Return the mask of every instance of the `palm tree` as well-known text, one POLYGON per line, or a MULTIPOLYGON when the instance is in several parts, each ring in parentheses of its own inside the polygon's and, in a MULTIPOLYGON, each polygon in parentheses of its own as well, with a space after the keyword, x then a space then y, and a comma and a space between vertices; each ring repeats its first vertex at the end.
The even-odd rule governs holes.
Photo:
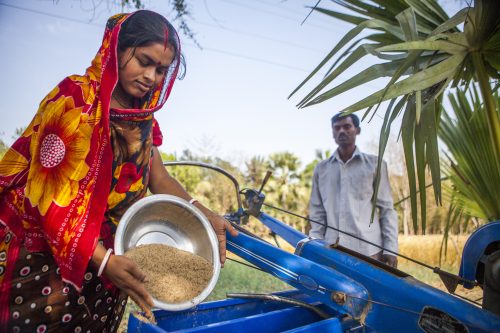
POLYGON ((261 156, 253 156, 249 160, 245 162, 246 170, 246 175, 245 180, 248 185, 252 188, 259 188, 263 181, 264 177, 266 173, 266 168, 267 162, 265 158, 261 156))
MULTIPOLYGON (((450 194, 454 208, 459 211, 460 215, 466 215, 470 217, 476 217, 490 221, 500 219, 500 186, 500 174, 495 169, 497 162, 494 148, 491 144, 488 128, 489 119, 484 109, 486 105, 482 104, 477 90, 474 85, 470 92, 470 96, 468 100, 465 91, 458 90, 453 94, 448 94, 453 112, 443 112, 442 116, 443 120, 439 132, 439 136, 449 149, 447 156, 447 163, 444 163, 444 171, 451 181, 453 186, 450 190, 450 194)), ((497 105, 500 103, 499 94, 495 93, 492 97, 497 105)))
MULTIPOLYGON (((281 208, 301 214, 305 212, 309 193, 300 185, 300 170, 301 162, 299 157, 289 152, 280 152, 269 155, 267 168, 273 172, 272 176, 268 183, 266 193, 268 202, 281 208)), ((306 224, 301 220, 292 220, 290 216, 279 213, 278 218, 294 227, 298 230, 304 231, 306 224)))
POLYGON ((398 117, 402 116, 401 134, 408 174, 414 229, 418 231, 417 216, 417 191, 420 197, 421 230, 425 233, 426 221, 426 191, 425 172, 428 167, 431 173, 435 199, 438 205, 441 201, 440 162, 437 140, 443 92, 451 85, 469 87, 471 81, 478 82, 484 107, 483 111, 488 119, 488 134, 496 161, 492 171, 500 174, 500 120, 492 94, 491 79, 498 79, 500 66, 500 0, 475 0, 473 6, 464 8, 450 18, 435 0, 373 0, 369 2, 358 0, 332 0, 349 12, 321 8, 314 8, 319 12, 355 25, 340 41, 325 58, 293 92, 290 96, 296 93, 313 77, 318 75, 319 70, 325 68, 345 46, 345 51, 336 58, 321 82, 300 101, 298 107, 305 107, 323 102, 342 93, 378 78, 389 77, 389 82, 385 88, 347 107, 343 111, 349 113, 365 109, 364 118, 372 116, 384 100, 389 102, 385 112, 384 123, 380 134, 379 161, 380 166, 393 121, 398 117), (367 68, 341 84, 330 87, 337 77, 368 54, 381 62, 367 68), (363 30, 368 30, 370 34, 357 38, 363 30), (464 31, 458 28, 464 23, 464 31))
POLYGON ((323 151, 319 149, 318 148, 315 152, 315 158, 313 161, 306 165, 300 176, 302 186, 310 192, 311 191, 313 174, 315 168, 320 161, 327 159, 332 155, 332 151, 331 150, 327 150, 323 151))

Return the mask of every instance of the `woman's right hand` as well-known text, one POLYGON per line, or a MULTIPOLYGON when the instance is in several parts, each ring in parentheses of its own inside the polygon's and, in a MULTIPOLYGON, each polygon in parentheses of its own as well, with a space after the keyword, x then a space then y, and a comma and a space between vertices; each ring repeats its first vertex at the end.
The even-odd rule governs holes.
MULTIPOLYGON (((116 287, 120 289, 133 299, 138 304, 148 317, 151 315, 151 307, 154 305, 151 297, 146 290, 143 283, 146 277, 146 276, 133 261, 126 257, 121 255, 111 255, 108 261, 105 265, 104 272, 106 276, 116 287)), ((107 251, 103 245, 98 243, 94 251, 91 261, 98 270, 103 261, 107 251)))
POLYGON ((145 288, 143 283, 146 277, 146 276, 132 260, 122 255, 112 255, 109 260, 105 268, 104 273, 109 280, 118 288, 120 289, 133 299, 146 314, 148 317, 151 313, 151 308, 153 305, 153 300, 145 288))

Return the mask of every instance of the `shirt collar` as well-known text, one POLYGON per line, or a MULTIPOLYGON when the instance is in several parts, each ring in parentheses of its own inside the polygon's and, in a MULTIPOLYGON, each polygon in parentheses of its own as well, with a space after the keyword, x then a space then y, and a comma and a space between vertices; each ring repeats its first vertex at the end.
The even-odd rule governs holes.
MULTIPOLYGON (((338 150, 338 147, 330 158, 330 162, 332 162, 336 161, 344 163, 340 158, 338 150)), ((349 161, 355 158, 356 157, 361 156, 361 152, 358 146, 356 146, 355 150, 350 160, 349 161)))

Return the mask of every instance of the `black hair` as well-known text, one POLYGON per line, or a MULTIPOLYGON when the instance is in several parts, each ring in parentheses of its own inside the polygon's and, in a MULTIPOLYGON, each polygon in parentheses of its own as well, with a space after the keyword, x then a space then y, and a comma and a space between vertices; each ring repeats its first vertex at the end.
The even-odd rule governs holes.
MULTIPOLYGON (((122 52, 129 48, 134 48, 146 46, 157 43, 173 46, 175 52, 174 57, 179 57, 181 70, 180 73, 185 73, 185 63, 183 55, 177 53, 180 53, 180 47, 178 37, 175 29, 167 19, 161 15, 155 12, 147 10, 142 10, 135 13, 125 20, 122 24, 118 38, 118 51, 122 52), (168 35, 168 40, 165 42, 165 36, 168 35)), ((182 78, 183 74, 178 75, 182 78)))
POLYGON ((353 123, 356 128, 359 128, 360 122, 360 121, 357 115, 356 115, 352 113, 347 115, 343 114, 345 113, 339 112, 331 118, 331 121, 332 127, 334 123, 343 119, 349 117, 351 118, 353 123))

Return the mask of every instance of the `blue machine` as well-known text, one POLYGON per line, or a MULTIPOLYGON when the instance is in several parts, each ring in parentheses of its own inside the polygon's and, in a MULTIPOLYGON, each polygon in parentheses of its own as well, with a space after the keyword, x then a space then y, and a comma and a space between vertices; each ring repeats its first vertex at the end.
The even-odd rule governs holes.
MULTIPOLYGON (((261 211, 265 196, 261 192, 264 183, 259 191, 243 190, 247 210, 242 210, 239 196, 240 209, 226 218, 234 222, 244 221, 251 214, 295 248, 295 253, 290 253, 263 241, 239 227, 240 233, 236 238, 228 235, 227 249, 261 269, 293 286, 296 290, 268 295, 241 294, 227 296, 238 297, 220 301, 204 303, 190 310, 179 312, 155 311, 158 326, 141 322, 131 315, 127 332, 356 332, 500 332, 500 220, 478 229, 469 239, 465 247, 459 277, 436 269, 451 293, 459 283, 468 289, 480 284, 484 291, 483 308, 469 302, 420 282, 408 274, 345 248, 327 243, 322 240, 312 239, 261 211)), ((194 162, 170 162, 169 165, 196 165, 210 168, 225 174, 234 181, 238 195, 239 188, 235 179, 219 168, 194 162)))

